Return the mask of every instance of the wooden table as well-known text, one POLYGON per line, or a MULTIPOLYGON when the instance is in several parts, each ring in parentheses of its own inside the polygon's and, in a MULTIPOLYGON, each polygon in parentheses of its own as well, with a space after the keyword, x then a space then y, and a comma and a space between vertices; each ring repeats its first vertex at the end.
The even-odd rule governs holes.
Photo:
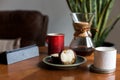
POLYGON ((88 66, 93 63, 93 55, 88 57, 85 58, 87 58, 87 62, 79 66, 78 68, 74 69, 61 70, 53 69, 49 69, 45 68, 43 62, 42 64, 42 60, 46 55, 47 57, 47 48, 43 47, 41 47, 40 50, 40 55, 39 57, 35 57, 30 59, 18 62, 13 64, 7 65, 0 64, 0 80, 120 80, 120 54, 117 55, 117 68, 115 72, 113 73, 106 74, 102 74, 94 73, 89 71, 89 67, 88 66))

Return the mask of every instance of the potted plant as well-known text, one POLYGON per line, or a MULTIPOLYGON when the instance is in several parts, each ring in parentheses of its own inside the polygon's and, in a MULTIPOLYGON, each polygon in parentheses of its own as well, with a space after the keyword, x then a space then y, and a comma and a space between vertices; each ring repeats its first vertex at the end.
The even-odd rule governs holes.
POLYGON ((115 25, 120 19, 120 14, 119 16, 115 16, 117 17, 111 22, 109 22, 109 16, 111 11, 114 4, 114 1, 116 0, 66 0, 67 4, 68 4, 69 8, 71 11, 72 12, 87 13, 94 13, 95 17, 94 15, 94 19, 91 27, 92 39, 95 45, 96 46, 100 46, 104 43, 106 38, 111 31, 115 26, 115 25))

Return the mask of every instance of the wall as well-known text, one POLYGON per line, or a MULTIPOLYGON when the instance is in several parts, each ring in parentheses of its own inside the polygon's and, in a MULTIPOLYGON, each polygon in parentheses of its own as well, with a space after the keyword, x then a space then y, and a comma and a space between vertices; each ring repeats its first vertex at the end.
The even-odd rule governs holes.
MULTIPOLYGON (((120 30, 120 20, 115 26, 113 30, 111 31, 106 40, 107 41, 114 43, 116 48, 118 49, 118 52, 120 52, 120 36, 119 38, 120 30)), ((120 9, 119 4, 120 6, 120 0, 116 0, 114 5, 113 8, 113 9, 110 16, 110 21, 114 19, 119 13, 120 16, 120 9)))
MULTIPOLYGON (((71 41, 73 36, 73 32, 74 32, 73 30, 72 23, 70 15, 70 13, 69 9, 65 0, 0 0, 0 10, 11 10, 22 9, 37 10, 41 11, 43 13, 48 15, 49 17, 49 22, 48 33, 53 32, 60 32, 65 34, 65 45, 68 46, 71 41)), ((120 50, 120 42, 119 44, 120 40, 120 39, 118 35, 120 31, 119 26, 120 26, 120 22, 119 22, 114 29, 110 34, 107 39, 107 41, 115 43, 116 47, 120 50)), ((109 18, 113 18, 114 15, 115 17, 117 13, 120 13, 119 4, 120 6, 120 1, 118 0, 116 0, 113 11, 112 12, 111 17, 109 18)))

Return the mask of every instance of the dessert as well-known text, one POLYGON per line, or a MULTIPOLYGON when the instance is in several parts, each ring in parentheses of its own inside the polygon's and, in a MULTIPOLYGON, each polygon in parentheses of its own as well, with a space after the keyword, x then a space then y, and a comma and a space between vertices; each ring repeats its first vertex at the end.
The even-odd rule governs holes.
POLYGON ((61 64, 61 62, 59 57, 59 53, 53 53, 55 54, 51 54, 52 62, 53 63, 57 64, 61 64))
POLYGON ((76 60, 76 53, 71 49, 65 49, 60 53, 56 53, 51 55, 51 56, 53 63, 60 64, 64 64, 65 65, 70 64, 74 64, 76 60))
POLYGON ((66 65, 67 64, 74 64, 76 60, 76 53, 71 49, 67 49, 63 50, 60 54, 60 56, 59 56, 62 63, 66 65))

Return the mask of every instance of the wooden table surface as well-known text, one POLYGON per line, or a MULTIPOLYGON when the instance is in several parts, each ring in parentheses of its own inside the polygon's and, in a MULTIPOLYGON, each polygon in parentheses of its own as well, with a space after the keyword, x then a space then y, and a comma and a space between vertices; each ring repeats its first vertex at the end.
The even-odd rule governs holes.
POLYGON ((74 69, 68 69, 64 70, 52 69, 46 67, 48 66, 46 66, 42 63, 42 59, 46 56, 47 56, 47 48, 43 47, 41 47, 40 50, 40 56, 38 57, 36 57, 22 61, 12 64, 8 65, 0 64, 0 80, 120 80, 120 54, 117 55, 117 67, 115 72, 107 74, 103 74, 95 73, 89 71, 89 65, 93 63, 93 55, 88 57, 85 58, 87 58, 87 62, 74 69))

